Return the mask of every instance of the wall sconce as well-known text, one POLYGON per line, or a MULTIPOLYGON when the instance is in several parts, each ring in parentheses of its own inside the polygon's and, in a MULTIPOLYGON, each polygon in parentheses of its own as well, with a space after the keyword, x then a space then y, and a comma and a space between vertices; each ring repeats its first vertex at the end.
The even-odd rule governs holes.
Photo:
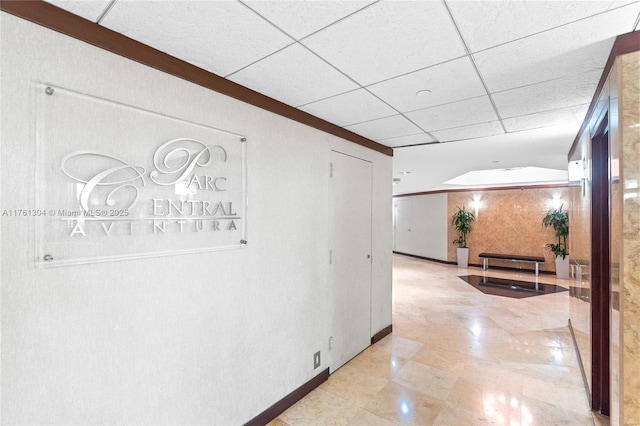
POLYGON ((563 204, 561 198, 560 194, 553 194, 553 198, 551 203, 553 209, 558 209, 563 204))
POLYGON ((585 157, 584 159, 572 161, 568 164, 568 178, 569 182, 579 182, 581 186, 583 197, 586 193, 586 181, 588 174, 588 163, 585 157))
POLYGON ((474 208, 475 215, 477 218, 479 210, 480 206, 480 201, 481 195, 479 194, 475 194, 473 197, 472 207, 474 208))

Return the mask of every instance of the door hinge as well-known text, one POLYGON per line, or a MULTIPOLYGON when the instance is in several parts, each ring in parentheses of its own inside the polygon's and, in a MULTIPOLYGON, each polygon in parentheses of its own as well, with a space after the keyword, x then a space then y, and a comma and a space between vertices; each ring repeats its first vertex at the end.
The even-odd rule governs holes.
POLYGON ((333 177, 333 163, 330 163, 330 177, 333 177))
POLYGON ((333 336, 330 336, 329 339, 329 350, 330 352, 332 348, 333 336))
POLYGON ((332 250, 330 250, 329 255, 329 264, 332 264, 332 250))

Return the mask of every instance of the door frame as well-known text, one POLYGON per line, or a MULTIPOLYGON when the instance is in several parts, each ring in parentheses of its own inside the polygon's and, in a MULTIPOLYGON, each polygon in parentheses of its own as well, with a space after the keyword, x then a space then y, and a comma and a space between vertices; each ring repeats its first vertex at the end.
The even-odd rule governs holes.
MULTIPOLYGON (((368 182, 369 189, 368 193, 369 201, 369 222, 368 237, 369 245, 366 249, 366 253, 361 253, 362 258, 358 257, 356 260, 360 260, 368 263, 368 294, 367 312, 368 316, 366 343, 365 347, 358 347, 358 352, 351 354, 354 356, 361 351, 367 348, 371 343, 372 330, 373 274, 372 254, 373 248, 373 191, 374 187, 373 176, 373 165, 372 161, 349 154, 331 148, 329 160, 330 162, 330 175, 329 179, 333 179, 335 174, 338 173, 338 168, 334 166, 334 160, 336 155, 355 160, 368 164, 369 169, 368 182)), ((329 349, 330 353, 330 360, 329 365, 331 373, 338 370, 341 366, 347 363, 352 357, 344 361, 344 359, 336 359, 335 354, 334 338, 333 337, 336 333, 336 310, 338 303, 343 299, 337 300, 336 293, 336 289, 338 284, 336 279, 337 275, 335 271, 330 271, 329 275, 331 288, 333 311, 331 320, 330 339, 329 349)), ((337 264, 339 260, 334 249, 336 238, 340 238, 337 233, 336 224, 330 223, 329 245, 330 253, 330 266, 337 264)), ((336 186, 336 182, 329 181, 329 199, 328 205, 331 210, 332 208, 334 201, 333 196, 336 186)), ((332 213, 329 209, 329 217, 331 221, 332 213)), ((364 345, 365 340, 363 335, 363 343, 364 345)), ((349 348, 350 352, 354 348, 349 348)))
POLYGON ((591 341, 592 371, 591 408, 608 416, 610 412, 610 294, 611 290, 610 273, 610 216, 611 212, 610 203, 610 180, 609 159, 610 155, 609 128, 609 113, 608 108, 602 116, 596 130, 591 139, 592 161, 591 245, 591 341))

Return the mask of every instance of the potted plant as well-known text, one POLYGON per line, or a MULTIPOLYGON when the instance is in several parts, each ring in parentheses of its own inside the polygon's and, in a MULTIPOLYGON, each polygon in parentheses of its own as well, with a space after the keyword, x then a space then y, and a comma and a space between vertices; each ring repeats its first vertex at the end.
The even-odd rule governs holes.
POLYGON ((558 278, 569 278, 569 262, 567 242, 569 231, 568 221, 569 219, 567 211, 563 211, 563 204, 559 208, 553 209, 547 212, 542 221, 543 227, 551 227, 554 229, 555 235, 558 239, 558 243, 552 243, 545 245, 555 254, 556 270, 556 274, 558 278))
POLYGON ((467 235, 472 231, 472 223, 475 219, 474 214, 462 207, 458 207, 458 211, 451 217, 451 222, 459 236, 459 237, 452 242, 457 245, 457 262, 459 267, 468 267, 469 250, 467 246, 467 235))

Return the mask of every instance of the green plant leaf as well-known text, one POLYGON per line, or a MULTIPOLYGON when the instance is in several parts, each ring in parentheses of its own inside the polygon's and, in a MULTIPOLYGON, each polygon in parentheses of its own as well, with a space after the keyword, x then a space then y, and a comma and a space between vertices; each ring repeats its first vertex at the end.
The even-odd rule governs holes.
POLYGON ((554 244, 547 244, 546 246, 557 256, 562 256, 563 260, 568 255, 567 240, 569 233, 569 227, 568 220, 569 222, 568 212, 563 210, 563 204, 559 208, 550 210, 547 213, 543 218, 542 223, 543 227, 550 227, 554 229, 555 235, 558 239, 558 242, 554 244))
POLYGON ((466 239, 467 235, 471 232, 472 228, 472 223, 475 219, 474 215, 463 207, 457 207, 458 211, 451 217, 451 222, 455 229, 459 233, 459 237, 452 242, 461 248, 467 248, 466 239))

